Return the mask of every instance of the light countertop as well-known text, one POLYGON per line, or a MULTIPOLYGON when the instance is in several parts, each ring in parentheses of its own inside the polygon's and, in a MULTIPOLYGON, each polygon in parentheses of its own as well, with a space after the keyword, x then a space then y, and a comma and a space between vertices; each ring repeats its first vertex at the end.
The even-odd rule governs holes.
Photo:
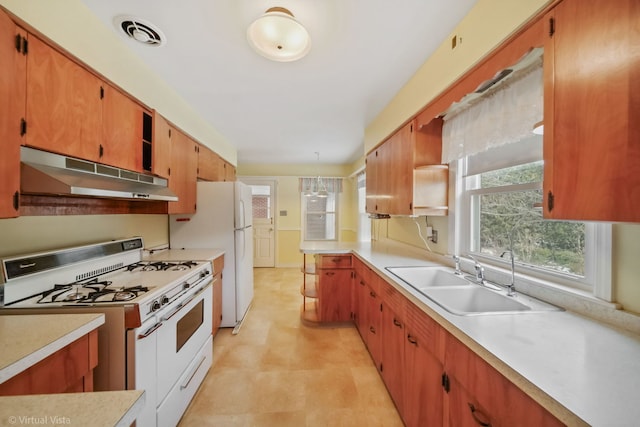
POLYGON ((0 315, 0 366, 0 384, 4 382, 97 328, 104 323, 104 314, 98 313, 91 314, 63 314, 41 315, 0 315))
MULTIPOLYGON (((451 314, 387 271, 384 267, 428 265, 435 264, 424 256, 400 249, 367 244, 352 244, 352 251, 410 300, 422 309, 447 330, 567 425, 616 426, 624 427, 638 425, 640 418, 640 336, 598 322, 569 311, 563 311, 471 316, 460 316, 451 314)), ((337 245, 335 251, 331 251, 330 245, 308 245, 300 250, 306 253, 345 253, 347 245, 337 245)))
POLYGON ((105 427, 129 427, 144 406, 145 394, 143 390, 131 390, 127 391, 118 391, 40 395, 14 396, 0 397, 0 427, 12 427, 22 425, 59 425, 105 427))

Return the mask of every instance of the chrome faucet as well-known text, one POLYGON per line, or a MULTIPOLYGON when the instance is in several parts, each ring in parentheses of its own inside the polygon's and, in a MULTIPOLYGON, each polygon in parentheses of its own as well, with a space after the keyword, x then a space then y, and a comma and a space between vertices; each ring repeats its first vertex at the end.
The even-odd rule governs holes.
POLYGON ((485 286, 484 268, 473 256, 469 255, 469 256, 474 262, 474 266, 476 277, 476 281, 480 284, 485 286))
POLYGON ((511 281, 509 285, 507 285, 507 295, 510 296, 516 296, 515 285, 515 264, 513 251, 512 249, 508 249, 499 256, 503 259, 505 254, 509 254, 510 255, 511 277, 511 281))
POLYGON ((455 263, 455 269, 454 274, 459 276, 463 275, 463 274, 460 268, 460 257, 457 255, 453 255, 453 259, 455 263))

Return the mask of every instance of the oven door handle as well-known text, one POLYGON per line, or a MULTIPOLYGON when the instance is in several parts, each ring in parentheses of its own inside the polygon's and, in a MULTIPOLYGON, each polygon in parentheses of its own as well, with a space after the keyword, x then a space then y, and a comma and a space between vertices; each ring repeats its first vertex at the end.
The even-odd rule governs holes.
POLYGON ((209 282, 204 286, 200 289, 193 295, 189 298, 183 302, 175 309, 162 318, 163 321, 166 321, 170 319, 174 316, 192 301, 196 298, 203 292, 212 284, 213 280, 209 280, 209 282))
POLYGON ((143 339, 149 336, 159 328, 162 326, 162 322, 159 322, 154 325, 146 331, 138 335, 137 339, 143 339))

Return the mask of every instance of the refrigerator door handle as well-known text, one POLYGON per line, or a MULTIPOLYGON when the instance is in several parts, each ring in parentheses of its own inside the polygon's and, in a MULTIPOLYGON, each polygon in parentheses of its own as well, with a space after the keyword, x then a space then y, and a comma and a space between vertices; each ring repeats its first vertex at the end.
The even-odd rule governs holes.
POLYGON ((240 210, 239 221, 240 223, 237 228, 241 229, 245 228, 245 204, 243 199, 239 200, 239 212, 240 210))

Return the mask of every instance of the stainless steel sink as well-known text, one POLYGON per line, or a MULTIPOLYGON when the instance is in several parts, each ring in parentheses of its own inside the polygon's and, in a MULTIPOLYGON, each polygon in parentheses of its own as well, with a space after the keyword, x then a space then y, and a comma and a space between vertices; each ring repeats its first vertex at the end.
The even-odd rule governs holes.
POLYGON ((471 286, 470 282, 459 276, 454 274, 454 270, 446 267, 431 266, 410 266, 406 267, 386 267, 387 270, 408 284, 417 289, 424 287, 459 286, 471 286))
MULTIPOLYGON (((446 310, 453 314, 464 316, 500 314, 528 313, 548 311, 561 311, 563 309, 522 294, 518 294, 514 297, 506 295, 506 290, 497 291, 480 285, 455 274, 453 269, 447 267, 431 266, 420 266, 412 267, 385 267, 388 271, 446 310)), ((501 288, 495 285, 496 290, 501 288)))

